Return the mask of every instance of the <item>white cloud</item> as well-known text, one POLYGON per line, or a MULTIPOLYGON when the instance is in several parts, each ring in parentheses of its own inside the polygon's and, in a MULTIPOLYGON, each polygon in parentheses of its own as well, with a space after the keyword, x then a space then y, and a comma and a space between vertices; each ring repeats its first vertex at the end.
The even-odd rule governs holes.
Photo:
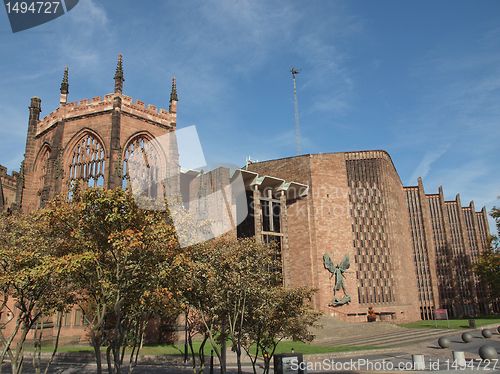
POLYGON ((77 22, 83 25, 94 27, 97 24, 103 26, 109 23, 109 20, 105 10, 101 4, 97 3, 92 0, 80 0, 77 6, 70 12, 68 14, 70 17, 72 23, 77 22))
POLYGON ((431 168, 432 163, 439 159, 450 147, 449 143, 448 145, 445 145, 438 150, 428 151, 418 166, 413 173, 410 180, 406 183, 413 186, 419 177, 423 178, 427 176, 431 168))
MULTIPOLYGON (((52 35, 41 39, 41 50, 44 58, 40 60, 45 64, 45 73, 55 70, 60 71, 61 79, 64 66, 70 66, 70 76, 77 72, 84 74, 92 81, 100 81, 99 74, 103 73, 103 62, 108 60, 107 56, 110 52, 114 54, 113 48, 116 37, 115 29, 109 19, 105 9, 100 3, 93 0, 80 0, 76 7, 66 15, 53 22, 59 22, 55 24, 47 23, 50 28, 57 31, 57 36, 52 35), (62 34, 60 30, 68 30, 62 34), (50 58, 44 54, 51 54, 50 58)), ((115 62, 118 53, 116 53, 115 62)))
POLYGON ((318 95, 316 99, 314 99, 312 104, 308 111, 312 113, 317 111, 328 112, 333 112, 337 114, 341 114, 344 113, 351 108, 350 101, 347 93, 336 93, 329 95, 318 95))

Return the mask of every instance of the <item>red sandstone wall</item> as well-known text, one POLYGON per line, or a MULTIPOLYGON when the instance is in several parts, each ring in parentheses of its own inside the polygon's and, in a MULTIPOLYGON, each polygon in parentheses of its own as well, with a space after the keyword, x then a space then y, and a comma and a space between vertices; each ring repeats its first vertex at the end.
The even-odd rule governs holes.
MULTIPOLYGON (((288 274, 283 274, 292 287, 296 286, 305 285, 313 287, 318 287, 314 282, 313 265, 311 256, 312 226, 312 222, 310 219, 310 212, 312 205, 309 195, 307 198, 292 202, 288 202, 287 211, 288 253, 289 265, 288 274)), ((311 184, 310 167, 310 156, 303 156, 263 162, 249 165, 249 170, 259 173, 260 176, 268 175, 288 181, 293 181, 309 185, 311 184)), ((317 295, 313 301, 315 307, 319 306, 319 300, 317 295)))
POLYGON ((385 158, 382 162, 384 171, 383 175, 386 180, 387 185, 386 198, 386 206, 388 215, 389 233, 389 244, 391 248, 391 263, 393 266, 393 272, 396 301, 397 307, 387 309, 395 312, 397 320, 410 322, 420 319, 420 315, 418 299, 418 292, 411 239, 405 195, 400 179, 392 163, 389 158, 385 158))
POLYGON ((2 204, 4 211, 11 207, 11 204, 16 202, 20 197, 17 196, 17 185, 20 181, 19 180, 20 175, 18 172, 14 172, 10 175, 7 174, 7 168, 1 165, 0 166, 0 183, 2 190, 3 197, 4 201, 0 201, 0 211, 2 208, 2 204))
MULTIPOLYGON (((25 189, 23 193, 23 211, 31 211, 39 206, 41 192, 45 187, 47 200, 66 188, 69 181, 68 174, 74 147, 79 139, 87 132, 95 134, 102 144, 105 151, 106 167, 104 182, 104 186, 110 187, 114 183, 121 184, 119 179, 110 180, 110 176, 114 179, 116 167, 123 162, 123 155, 119 155, 119 146, 123 151, 131 138, 140 132, 148 134, 149 138, 154 138, 165 134, 175 128, 176 114, 150 105, 146 106, 143 102, 137 100, 132 104, 132 98, 125 95, 117 94, 108 94, 103 97, 97 97, 63 105, 41 120, 32 122, 32 130, 28 130, 28 136, 25 159, 25 189), (43 185, 42 171, 41 150, 46 148, 51 151, 47 169, 47 176, 43 185), (115 118, 119 118, 116 135, 119 139, 119 144, 112 146, 113 128, 113 123, 117 123, 115 118), (56 178, 56 168, 62 168, 63 174, 56 178), (64 153, 60 158, 56 153, 56 149, 63 149, 64 153)), ((172 147, 168 155, 171 175, 178 175, 178 156, 176 147, 172 147)), ((179 182, 177 177, 172 184, 179 182)))
MULTIPOLYGON (((380 209, 385 211, 387 238, 389 258, 391 269, 390 275, 395 297, 391 302, 379 302, 375 301, 359 304, 358 293, 359 282, 358 271, 373 275, 374 267, 369 263, 355 263, 357 250, 354 246, 351 212, 352 206, 348 198, 352 190, 348 183, 346 164, 347 154, 341 153, 318 154, 268 161, 250 165, 249 169, 262 175, 268 175, 309 185, 309 196, 303 200, 290 204, 287 209, 291 286, 308 285, 319 289, 313 301, 314 307, 341 318, 353 321, 366 321, 365 313, 370 305, 374 305, 376 312, 392 313, 396 321, 411 321, 420 319, 418 308, 418 297, 405 198, 403 188, 392 162, 385 152, 378 151, 373 153, 360 152, 353 157, 377 157, 379 178, 384 181, 379 185, 364 187, 382 189, 384 198, 380 202, 380 209), (339 264, 348 252, 351 260, 350 274, 345 273, 345 284, 352 300, 348 305, 334 307, 328 306, 333 298, 334 279, 323 264, 323 254, 328 253, 331 257, 333 252, 335 265, 339 264)), ((379 229, 366 224, 365 229, 375 231, 379 229)), ((335 295, 341 300, 344 295, 342 290, 335 295)), ((368 220, 374 212, 365 212, 368 220)), ((376 293, 375 277, 373 279, 373 287, 376 293)))
MULTIPOLYGON (((346 319, 348 314, 357 313, 359 309, 357 293, 356 271, 354 262, 355 256, 355 250, 353 246, 348 187, 345 169, 345 162, 343 153, 335 154, 320 154, 311 156, 311 166, 312 184, 310 188, 313 204, 314 240, 315 248, 312 253, 315 278, 315 283, 319 288, 320 309, 332 315, 346 319), (345 285, 352 301, 344 306, 333 307, 329 306, 334 297, 335 277, 324 267, 324 261, 323 257, 326 252, 330 255, 335 265, 339 264, 348 253, 350 257, 351 267, 347 270, 352 273, 345 273, 345 285)), ((339 299, 344 298, 344 293, 341 289, 335 296, 339 299)))

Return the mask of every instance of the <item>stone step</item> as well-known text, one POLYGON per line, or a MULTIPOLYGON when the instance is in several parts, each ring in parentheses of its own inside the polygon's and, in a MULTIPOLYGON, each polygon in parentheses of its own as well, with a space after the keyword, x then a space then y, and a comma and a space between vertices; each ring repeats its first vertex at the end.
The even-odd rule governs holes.
POLYGON ((458 330, 438 329, 409 329, 385 322, 367 323, 369 322, 354 323, 343 321, 333 317, 327 316, 322 316, 318 323, 324 326, 322 329, 311 330, 317 336, 311 344, 331 346, 373 346, 390 347, 414 344, 443 336, 456 334, 458 330))
MULTIPOLYGON (((357 332, 337 330, 335 334, 336 337, 341 337, 343 341, 346 341, 356 339, 364 339, 373 338, 382 339, 386 337, 397 336, 405 336, 409 337, 414 336, 439 334, 451 331, 447 330, 438 329, 440 330, 417 329, 402 329, 404 330, 390 331, 385 330, 373 331, 363 331, 357 332)), ((315 340, 331 340, 333 336, 325 336, 323 337, 319 337, 315 340)))
POLYGON ((404 332, 406 329, 387 323, 382 322, 380 323, 351 323, 348 325, 339 325, 335 326, 327 325, 323 325, 323 328, 311 330, 315 335, 318 340, 326 338, 329 339, 340 336, 345 337, 373 335, 383 334, 393 332, 404 332))
POLYGON ((372 336, 359 336, 335 342, 320 341, 314 343, 329 346, 371 346, 390 347, 414 344, 419 342, 426 341, 449 335, 456 334, 456 331, 442 330, 444 331, 420 331, 404 334, 396 333, 372 336))

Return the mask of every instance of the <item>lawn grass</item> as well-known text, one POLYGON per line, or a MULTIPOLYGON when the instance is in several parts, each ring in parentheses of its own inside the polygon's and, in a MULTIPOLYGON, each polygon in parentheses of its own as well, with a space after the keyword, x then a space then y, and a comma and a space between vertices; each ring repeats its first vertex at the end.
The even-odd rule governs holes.
MULTIPOLYGON (((487 316, 482 316, 474 319, 476 324, 476 328, 486 325, 491 324, 500 324, 500 315, 489 315, 487 316)), ((432 320, 427 320, 425 321, 420 321, 412 323, 398 324, 398 326, 409 328, 436 328, 436 321, 432 320)), ((450 329, 469 329, 469 319, 450 319, 449 322, 450 329)), ((448 328, 447 320, 437 320, 437 328, 444 329, 448 328)))
MULTIPOLYGON (((157 355, 161 355, 184 356, 184 346, 164 345, 153 345, 151 346, 143 346, 140 351, 140 354, 157 355)), ((93 347, 89 345, 79 345, 75 346, 58 346, 58 352, 64 353, 68 352, 89 353, 94 353, 93 347)), ((44 352, 52 352, 54 348, 53 346, 43 346, 41 350, 44 352)), ((193 342, 193 347, 197 354, 200 344, 201 346, 201 341, 199 342, 193 342)), ((126 349, 126 354, 130 354, 132 350, 129 346, 126 349)), ((106 352, 106 347, 101 347, 101 352, 104 353, 106 352)), ((205 351, 210 345, 205 344, 205 351)), ((26 348, 26 350, 32 350, 35 348, 26 348)))
MULTIPOLYGON (((370 347, 336 347, 312 345, 301 342, 283 341, 278 344, 275 354, 292 352, 292 349, 303 354, 311 354, 337 352, 361 350, 365 350, 381 348, 376 346, 370 347)), ((184 344, 179 345, 159 345, 143 346, 140 351, 140 354, 154 355, 163 356, 161 355, 174 356, 184 356, 184 344)), ((62 346, 58 347, 58 352, 85 352, 92 353, 94 352, 93 347, 82 345, 76 346, 62 346)), ((211 343, 207 341, 205 345, 205 355, 209 356, 212 349, 211 343)), ((201 341, 193 341, 193 348, 197 356, 198 354, 198 350, 201 344, 201 341)), ((48 346, 45 347, 42 347, 42 351, 52 352, 54 347, 48 346)), ((102 346, 101 350, 104 354, 106 348, 102 346)), ((126 353, 130 353, 131 349, 127 347, 126 353)), ((228 347, 232 344, 228 341, 228 347)), ((191 353, 189 349, 189 357, 191 353)), ((254 348, 252 351, 255 352, 254 348)))

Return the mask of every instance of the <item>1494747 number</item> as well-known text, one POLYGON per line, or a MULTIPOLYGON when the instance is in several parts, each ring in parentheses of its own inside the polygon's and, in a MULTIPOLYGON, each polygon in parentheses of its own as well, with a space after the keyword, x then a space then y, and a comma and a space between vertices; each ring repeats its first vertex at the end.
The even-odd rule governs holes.
POLYGON ((33 14, 38 13, 38 14, 42 13, 49 14, 56 13, 57 9, 61 2, 36 2, 16 2, 12 3, 10 2, 6 3, 7 13, 31 13, 33 14))

